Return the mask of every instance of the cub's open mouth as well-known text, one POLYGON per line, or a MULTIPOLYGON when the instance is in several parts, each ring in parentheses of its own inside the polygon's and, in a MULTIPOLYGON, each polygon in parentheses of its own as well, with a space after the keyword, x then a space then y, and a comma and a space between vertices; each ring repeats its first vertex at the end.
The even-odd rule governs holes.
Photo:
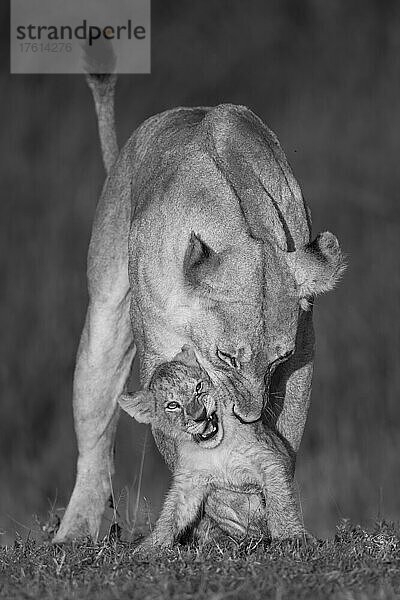
POLYGON ((197 442, 205 441, 211 439, 217 434, 219 429, 218 424, 218 417, 216 412, 215 412, 207 419, 205 428, 201 434, 197 434, 193 435, 193 439, 197 442))

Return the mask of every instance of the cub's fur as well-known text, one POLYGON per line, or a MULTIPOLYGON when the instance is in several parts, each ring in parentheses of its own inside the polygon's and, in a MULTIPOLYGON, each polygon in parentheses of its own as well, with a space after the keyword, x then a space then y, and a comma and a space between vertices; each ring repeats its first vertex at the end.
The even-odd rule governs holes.
POLYGON ((263 534, 273 538, 287 538, 301 535, 304 531, 294 497, 291 474, 290 458, 278 436, 259 421, 244 425, 233 413, 233 402, 228 388, 220 378, 219 383, 212 383, 206 373, 197 362, 191 349, 185 348, 171 362, 161 364, 155 371, 147 390, 121 397, 120 403, 123 409, 139 421, 151 423, 154 432, 160 431, 171 440, 175 449, 173 482, 166 499, 159 519, 152 534, 144 543, 145 548, 170 546, 187 530, 205 516, 207 520, 238 540, 246 536, 263 534))

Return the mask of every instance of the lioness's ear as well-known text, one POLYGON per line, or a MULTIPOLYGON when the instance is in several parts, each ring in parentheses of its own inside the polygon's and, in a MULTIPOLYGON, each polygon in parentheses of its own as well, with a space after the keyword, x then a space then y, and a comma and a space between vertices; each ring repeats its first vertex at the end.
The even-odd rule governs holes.
POLYGON ((188 281, 194 285, 198 285, 208 275, 213 275, 221 262, 221 256, 204 242, 192 231, 189 241, 189 244, 185 254, 184 263, 184 274, 188 281))
POLYGON ((313 241, 297 251, 286 253, 286 260, 293 273, 298 285, 300 300, 305 300, 305 307, 307 303, 306 299, 332 289, 338 281, 345 270, 346 266, 337 238, 331 232, 322 232, 313 241))
POLYGON ((151 391, 141 390, 133 394, 124 394, 119 397, 118 402, 122 409, 128 413, 132 417, 140 423, 151 423, 155 414, 155 398, 151 391))

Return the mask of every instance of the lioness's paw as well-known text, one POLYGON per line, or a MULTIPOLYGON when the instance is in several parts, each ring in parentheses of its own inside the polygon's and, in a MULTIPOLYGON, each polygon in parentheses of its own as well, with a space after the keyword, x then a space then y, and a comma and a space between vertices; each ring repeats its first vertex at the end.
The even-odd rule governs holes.
POLYGON ((305 530, 295 533, 288 534, 281 536, 276 536, 271 539, 271 543, 275 545, 277 544, 280 548, 285 548, 289 550, 295 549, 306 548, 309 546, 313 546, 318 543, 318 540, 311 534, 305 530))
POLYGON ((144 543, 142 543, 134 549, 133 554, 134 559, 143 560, 149 559, 153 554, 154 556, 153 548, 148 546, 144 543))

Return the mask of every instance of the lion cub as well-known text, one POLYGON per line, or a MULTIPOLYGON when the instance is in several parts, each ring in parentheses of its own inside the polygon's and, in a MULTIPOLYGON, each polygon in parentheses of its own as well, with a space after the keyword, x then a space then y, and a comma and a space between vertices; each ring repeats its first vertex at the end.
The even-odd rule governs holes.
POLYGON ((192 350, 185 346, 173 361, 161 364, 154 372, 148 388, 133 395, 123 395, 120 400, 120 406, 139 422, 150 423, 154 434, 160 432, 173 443, 174 451, 173 483, 168 493, 156 526, 141 548, 162 547, 170 546, 186 531, 204 516, 210 525, 218 527, 236 539, 241 540, 247 535, 264 534, 273 538, 287 538, 302 535, 304 531, 294 497, 289 457, 283 444, 274 432, 266 430, 261 422, 242 424, 233 412, 233 405, 240 406, 240 397, 232 398, 223 382, 212 383, 205 370, 200 367, 192 350))

